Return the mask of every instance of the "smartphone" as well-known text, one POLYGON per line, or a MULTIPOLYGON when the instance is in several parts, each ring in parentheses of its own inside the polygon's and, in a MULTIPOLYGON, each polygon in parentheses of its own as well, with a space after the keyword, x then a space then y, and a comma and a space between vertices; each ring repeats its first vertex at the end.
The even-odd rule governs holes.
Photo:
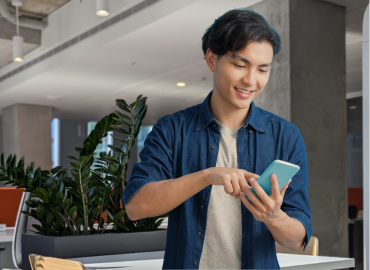
MULTIPOLYGON (((272 194, 271 175, 276 174, 278 181, 280 191, 291 178, 299 171, 300 167, 294 164, 280 160, 274 160, 269 166, 262 174, 257 180, 258 183, 266 193, 269 197, 272 194)), ((258 199, 259 198, 253 187, 251 189, 258 199)), ((246 198, 249 200, 247 194, 245 194, 246 198)))

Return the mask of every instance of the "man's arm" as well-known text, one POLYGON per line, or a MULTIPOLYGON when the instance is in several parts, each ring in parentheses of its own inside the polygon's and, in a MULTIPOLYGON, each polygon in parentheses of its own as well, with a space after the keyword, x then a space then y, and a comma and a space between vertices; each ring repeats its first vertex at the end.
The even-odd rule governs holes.
POLYGON ((207 187, 209 184, 205 174, 207 173, 203 170, 174 179, 165 180, 148 183, 144 186, 134 195, 126 206, 126 210, 128 215, 131 220, 137 220, 145 218, 158 216, 168 212, 175 208, 188 199, 207 187))
POLYGON ((161 215, 170 211, 205 188, 210 185, 223 185, 226 193, 232 195, 239 194, 243 186, 247 185, 247 179, 251 177, 256 177, 256 175, 240 169, 220 167, 213 167, 174 179, 150 182, 140 188, 126 205, 126 209, 130 219, 135 220, 149 217, 153 217, 161 215))
POLYGON ((296 219, 290 217, 285 213, 281 210, 281 219, 277 220, 272 223, 265 223, 270 231, 276 242, 283 246, 292 250, 298 250, 303 246, 306 235, 306 231, 302 223, 296 219))

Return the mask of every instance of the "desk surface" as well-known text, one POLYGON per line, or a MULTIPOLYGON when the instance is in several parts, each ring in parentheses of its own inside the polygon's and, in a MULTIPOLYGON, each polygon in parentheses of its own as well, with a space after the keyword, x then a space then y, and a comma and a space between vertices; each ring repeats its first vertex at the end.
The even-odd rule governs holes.
MULTIPOLYGON (((101 269, 108 270, 126 270, 133 269, 137 270, 146 269, 162 269, 164 255, 164 251, 160 251, 156 252, 149 252, 126 254, 112 255, 92 257, 76 258, 72 259, 82 262, 88 270, 97 270, 101 269)), ((279 263, 281 269, 290 270, 296 269, 299 270, 319 270, 340 269, 354 267, 354 259, 352 258, 329 257, 323 256, 318 256, 298 255, 277 253, 277 256, 279 263)))
MULTIPOLYGON (((88 270, 96 270, 100 269, 109 270, 126 270, 133 269, 137 270, 146 269, 162 269, 164 255, 164 251, 159 251, 157 252, 149 252, 113 255, 89 257, 77 258, 72 259, 82 262, 86 266, 88 270)), ((312 269, 317 270, 340 269, 354 267, 354 258, 349 258, 318 256, 298 255, 277 253, 277 256, 281 269, 291 270, 295 269, 300 270, 310 270, 312 269)), ((5 232, 0 232, 0 242, 10 242, 13 240, 14 228, 7 228, 5 232)), ((167 227, 167 218, 161 227, 163 228, 167 227)))
POLYGON ((13 241, 14 227, 9 227, 5 229, 7 230, 5 231, 0 231, 0 243, 5 242, 11 242, 13 241))

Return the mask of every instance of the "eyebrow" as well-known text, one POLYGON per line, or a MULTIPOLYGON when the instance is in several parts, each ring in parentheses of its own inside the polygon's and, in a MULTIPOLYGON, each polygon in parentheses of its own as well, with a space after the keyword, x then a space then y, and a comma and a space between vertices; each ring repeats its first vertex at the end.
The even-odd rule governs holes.
MULTIPOLYGON (((248 64, 251 64, 250 61, 237 54, 235 54, 231 57, 233 58, 237 58, 242 61, 248 64)), ((271 63, 267 63, 265 64, 261 64, 257 67, 270 67, 271 65, 271 63)))

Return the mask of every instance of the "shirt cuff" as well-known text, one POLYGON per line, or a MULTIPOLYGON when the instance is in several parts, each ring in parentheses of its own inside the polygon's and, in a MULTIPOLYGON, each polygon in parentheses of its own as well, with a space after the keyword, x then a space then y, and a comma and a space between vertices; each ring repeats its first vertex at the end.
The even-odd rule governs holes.
POLYGON ((310 218, 304 213, 298 210, 288 210, 284 212, 289 216, 289 217, 294 218, 300 221, 303 225, 306 231, 306 236, 305 236, 303 252, 310 240, 312 233, 312 224, 310 218))
POLYGON ((122 203, 125 205, 129 202, 132 197, 145 185, 151 182, 154 182, 158 180, 153 179, 133 178, 126 185, 121 197, 122 197, 122 203))

